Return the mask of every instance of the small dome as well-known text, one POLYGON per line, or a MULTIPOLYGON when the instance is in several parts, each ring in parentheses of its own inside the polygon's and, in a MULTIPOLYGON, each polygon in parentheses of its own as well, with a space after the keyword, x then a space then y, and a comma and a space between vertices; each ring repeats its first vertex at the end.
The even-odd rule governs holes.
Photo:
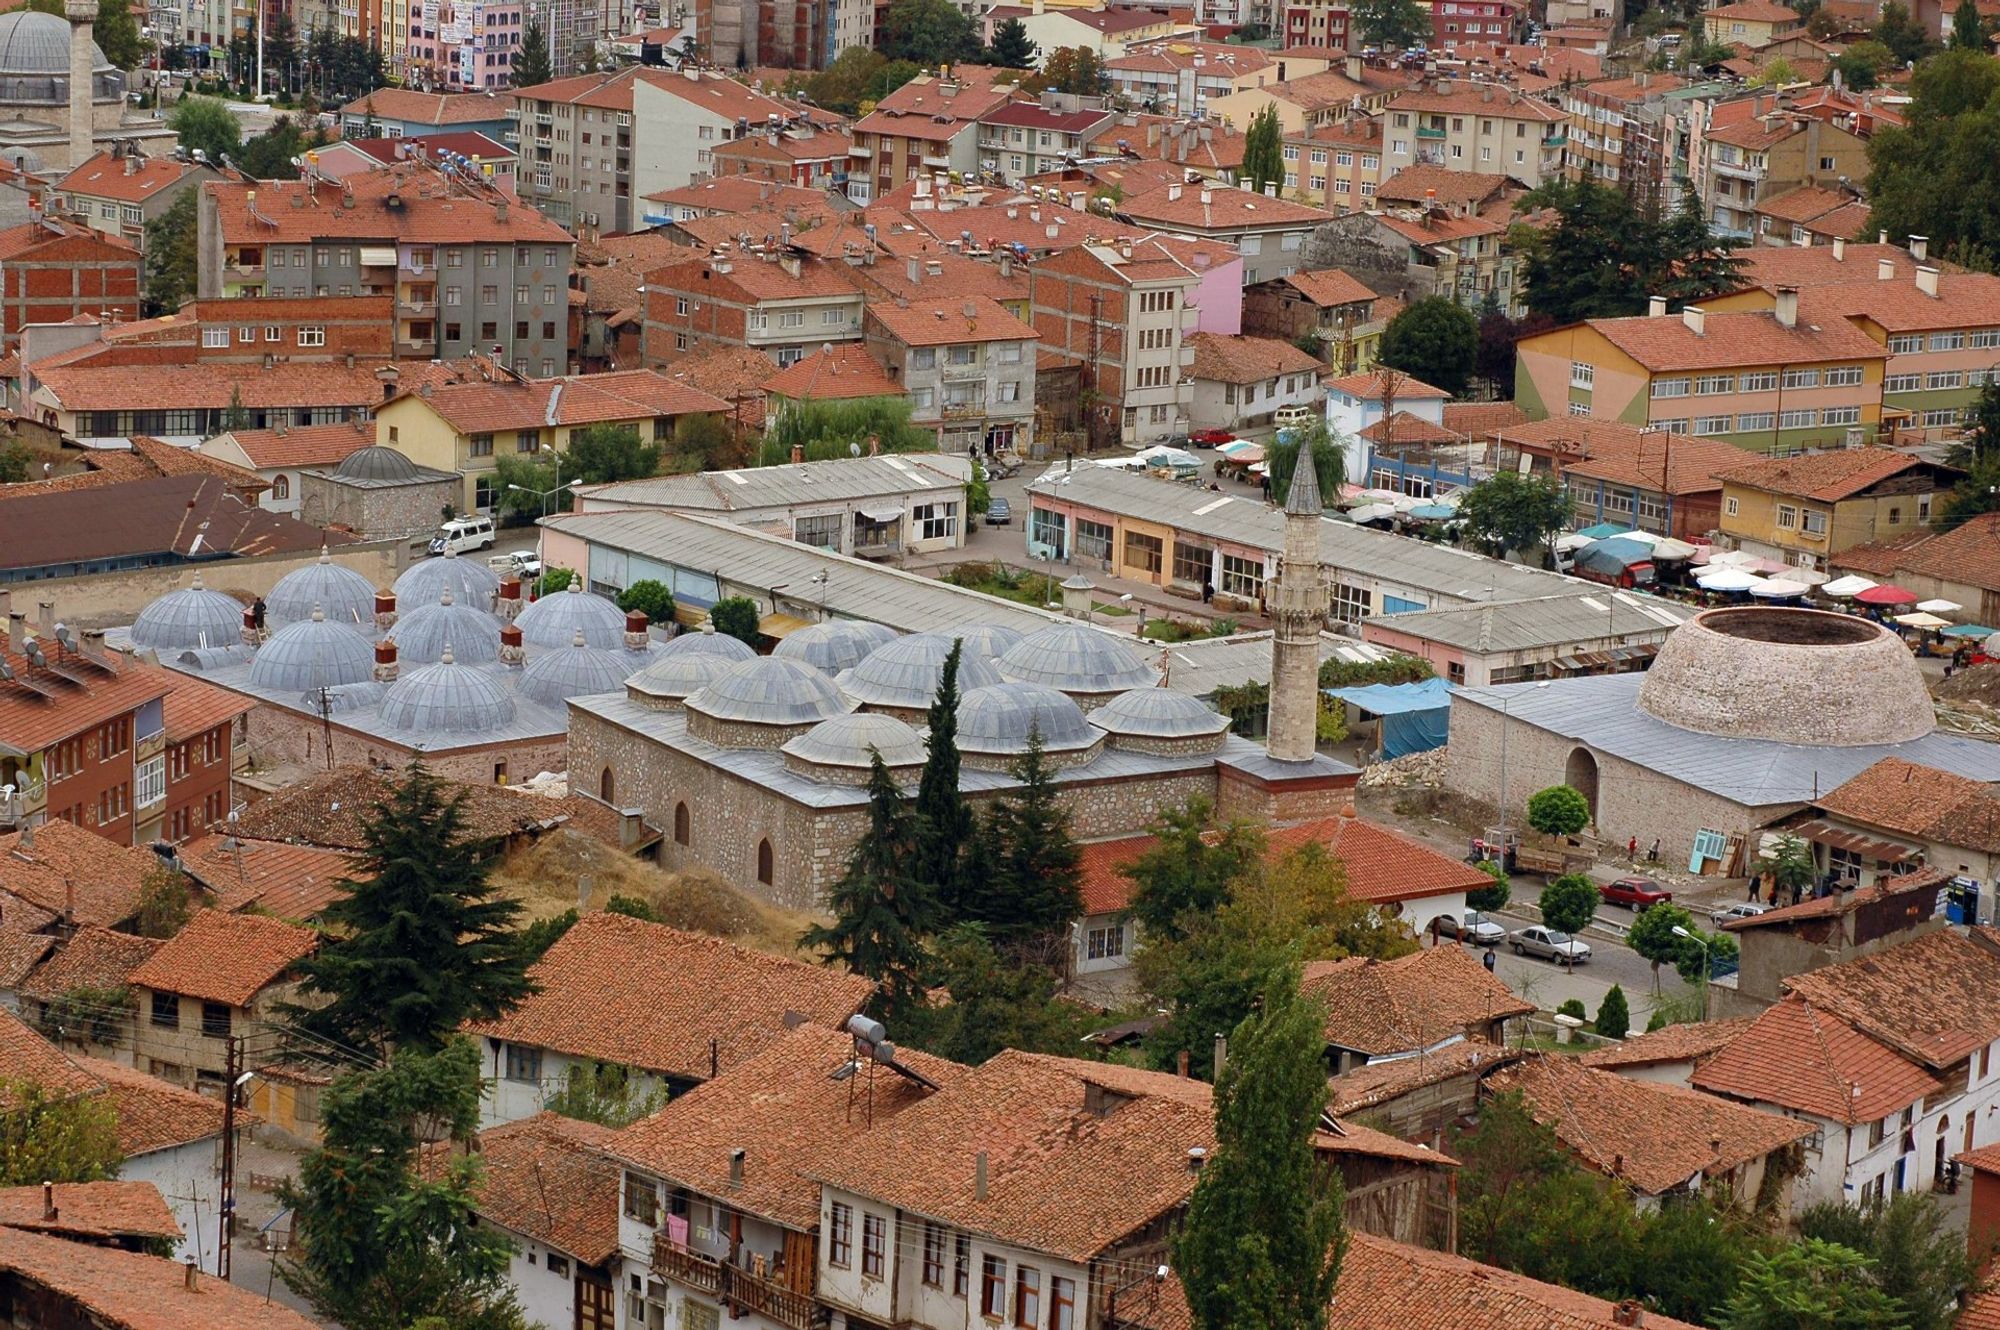
POLYGON ((328 620, 373 631, 376 588, 366 577, 331 560, 329 551, 323 546, 318 562, 295 570, 279 579, 265 598, 268 624, 279 625, 309 620, 316 608, 321 609, 328 620))
POLYGON ((1087 749, 1100 741, 1101 733, 1090 725, 1080 707, 1062 692, 1037 684, 1003 683, 974 689, 961 698, 956 717, 958 746, 963 753, 987 755, 1012 755, 1026 752, 1031 731, 1038 732, 1045 750, 1054 753, 1087 749))
POLYGON ((516 705, 490 673, 455 660, 449 647, 439 661, 407 673, 383 693, 378 715, 385 726, 414 733, 463 733, 495 730, 513 720, 516 705))
POLYGON ((852 667, 883 643, 857 620, 831 620, 797 630, 782 639, 772 653, 773 657, 801 661, 832 677, 852 667))
POLYGON ((559 706, 570 697, 615 693, 624 685, 629 667, 626 653, 590 646, 580 628, 568 647, 549 649, 526 663, 515 690, 529 700, 559 706))
POLYGON ((657 703, 679 703, 700 690, 740 662, 715 653, 683 651, 675 654, 656 653, 656 658, 642 670, 625 680, 627 694, 638 700, 657 703))
POLYGON ((286 693, 303 693, 315 689, 363 682, 373 678, 374 642, 358 629, 328 619, 316 609, 311 618, 282 627, 257 649, 250 663, 249 680, 257 688, 286 693))
POLYGON ((1060 624, 1030 634, 999 658, 998 671, 1009 681, 1045 685, 1068 693, 1109 694, 1154 685, 1159 675, 1132 646, 1110 634, 1081 624, 1060 624))
MULTIPOLYGON (((873 651, 839 680, 841 689, 861 705, 921 710, 927 708, 935 701, 945 663, 956 641, 943 633, 922 633, 901 637, 873 651)), ((991 663, 975 653, 961 651, 956 685, 961 696, 970 690, 1002 682, 991 663)))
POLYGON ((490 610, 498 598, 499 576, 481 562, 459 558, 454 551, 448 550, 444 555, 426 559, 413 565, 397 578, 393 588, 398 600, 399 609, 415 606, 427 606, 438 601, 443 590, 449 586, 460 605, 490 610))
POLYGON ((395 643, 401 662, 423 664, 439 661, 449 645, 461 663, 471 664, 495 661, 499 658, 501 622, 496 616, 457 601, 450 587, 443 588, 437 603, 423 605, 402 615, 385 636, 395 643))
POLYGON ((205 588, 199 571, 189 587, 165 593, 143 608, 130 628, 130 639, 136 646, 175 651, 187 649, 225 646, 241 640, 244 605, 228 595, 205 588))
POLYGON ((761 657, 735 665, 686 701, 687 708, 715 719, 776 726, 807 724, 845 713, 848 708, 838 689, 820 672, 799 662, 769 657, 761 657))
POLYGON ((885 764, 892 768, 922 765, 926 757, 925 741, 916 729, 892 717, 875 713, 849 713, 826 720, 785 744, 782 751, 789 757, 815 765, 868 769, 871 765, 870 749, 879 752, 885 764))
POLYGON ((996 660, 1023 639, 1023 634, 1014 629, 998 625, 984 624, 949 631, 947 635, 959 639, 964 643, 966 656, 977 655, 989 660, 996 660))
POLYGON ((738 662, 756 658, 757 653, 750 645, 728 634, 716 633, 710 625, 705 623, 699 631, 681 633, 656 648, 655 654, 664 658, 684 654, 707 654, 732 662, 738 662))
POLYGON ((1105 705, 1089 713, 1089 722, 1115 736, 1152 739, 1186 739, 1219 735, 1230 726, 1230 720, 1195 698, 1160 687, 1138 688, 1121 694, 1105 705))
POLYGON ((522 631, 524 643, 531 646, 557 648, 569 646, 580 629, 589 646, 607 650, 621 650, 624 644, 625 616, 610 599, 583 590, 581 579, 574 579, 565 591, 543 596, 521 610, 514 622, 522 631))
POLYGON ((415 481, 419 475, 417 467, 403 454, 385 446, 371 445, 360 449, 346 457, 334 470, 333 475, 341 479, 384 483, 415 481))

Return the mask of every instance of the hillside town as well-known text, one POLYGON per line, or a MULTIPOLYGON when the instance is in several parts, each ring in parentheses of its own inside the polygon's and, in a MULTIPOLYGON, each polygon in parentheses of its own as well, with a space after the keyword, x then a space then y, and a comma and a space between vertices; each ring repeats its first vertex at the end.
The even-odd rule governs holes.
POLYGON ((359 0, 25 0, 0 19, 0 1330, 1791 1330, 2000 1330, 2000 168, 2000 4, 1986 0, 1098 0, 359 0))

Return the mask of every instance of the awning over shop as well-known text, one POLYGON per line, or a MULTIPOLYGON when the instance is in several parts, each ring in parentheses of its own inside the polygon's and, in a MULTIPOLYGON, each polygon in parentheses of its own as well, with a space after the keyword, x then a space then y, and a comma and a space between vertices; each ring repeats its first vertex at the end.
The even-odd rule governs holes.
POLYGON ((896 523, 904 517, 904 509, 899 506, 883 506, 874 508, 866 508, 858 510, 858 515, 871 522, 882 524, 896 523))
POLYGON ((1791 833, 1810 841, 1864 856, 1881 862, 1898 863, 1917 855, 1920 851, 1915 847, 1842 828, 1822 819, 1806 819, 1787 828, 1791 833))
POLYGON ((809 626, 808 621, 792 615, 779 612, 767 614, 759 618, 758 631, 764 636, 774 639, 782 639, 793 632, 809 626))
POLYGON ((359 250, 359 260, 362 267, 395 267, 397 263, 397 250, 392 246, 362 246, 359 250))

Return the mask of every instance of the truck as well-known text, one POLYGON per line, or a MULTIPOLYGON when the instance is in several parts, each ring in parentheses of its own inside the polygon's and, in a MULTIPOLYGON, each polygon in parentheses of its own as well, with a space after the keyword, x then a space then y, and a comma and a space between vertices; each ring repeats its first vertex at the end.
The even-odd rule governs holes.
POLYGON ((1552 877, 1569 873, 1586 872, 1595 863, 1595 855, 1589 846, 1574 838, 1549 837, 1530 831, 1525 834, 1513 828, 1489 827, 1474 845, 1473 859, 1478 860, 1499 860, 1509 872, 1530 872, 1552 877))

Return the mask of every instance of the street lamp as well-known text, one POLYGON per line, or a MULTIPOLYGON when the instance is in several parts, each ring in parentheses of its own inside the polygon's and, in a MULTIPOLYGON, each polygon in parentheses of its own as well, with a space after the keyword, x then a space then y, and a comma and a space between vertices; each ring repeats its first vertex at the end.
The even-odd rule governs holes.
POLYGON ((572 491, 580 488, 583 483, 580 478, 545 490, 537 490, 511 483, 505 487, 510 491, 532 494, 541 501, 541 518, 548 517, 548 500, 550 496, 567 490, 572 491))
POLYGON ((1679 925, 1673 925, 1671 931, 1675 936, 1693 942, 1701 948, 1702 955, 1701 994, 1701 1004, 1702 1020, 1706 1022, 1708 1014, 1708 991, 1710 975, 1709 946, 1706 939, 1679 925))
MULTIPOLYGON (((1508 750, 1508 738, 1511 722, 1510 708, 1512 700, 1519 694, 1510 692, 1503 699, 1501 707, 1503 718, 1500 752, 1499 830, 1501 863, 1505 869, 1508 840, 1507 825, 1509 801, 1509 788, 1507 758, 1508 750)), ((1549 688, 1549 681, 1536 681, 1533 687, 1538 690, 1549 688)))

